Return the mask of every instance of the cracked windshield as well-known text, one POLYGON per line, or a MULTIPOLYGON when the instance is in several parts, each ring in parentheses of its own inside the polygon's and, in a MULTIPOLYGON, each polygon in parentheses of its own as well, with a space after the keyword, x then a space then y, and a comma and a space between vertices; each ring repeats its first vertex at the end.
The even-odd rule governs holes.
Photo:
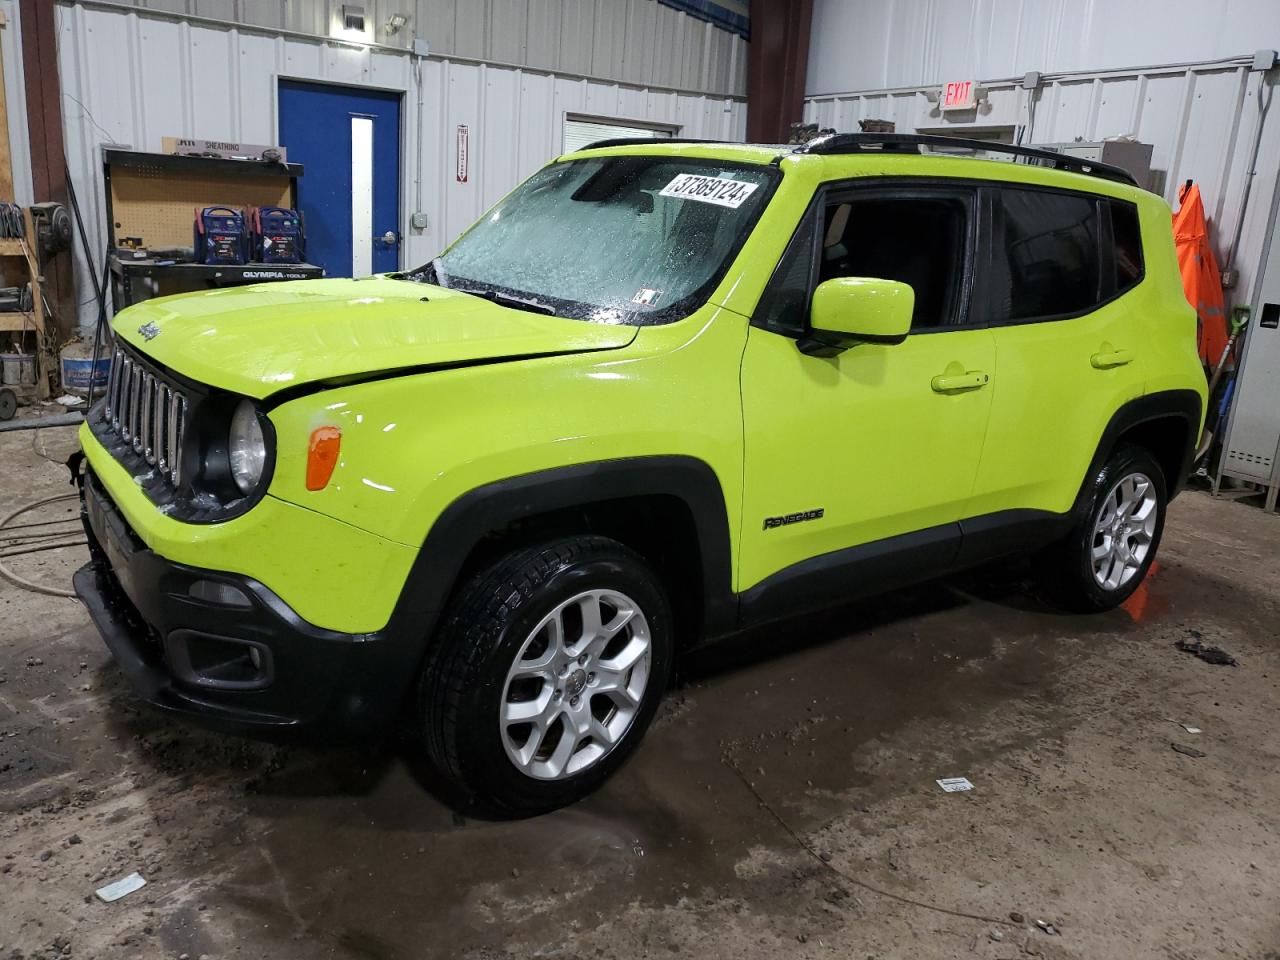
POLYGON ((696 309, 712 291, 762 209, 775 171, 720 162, 661 157, 588 158, 556 164, 541 170, 507 197, 433 262, 412 276, 495 300, 503 305, 601 323, 653 324, 675 321, 696 309))

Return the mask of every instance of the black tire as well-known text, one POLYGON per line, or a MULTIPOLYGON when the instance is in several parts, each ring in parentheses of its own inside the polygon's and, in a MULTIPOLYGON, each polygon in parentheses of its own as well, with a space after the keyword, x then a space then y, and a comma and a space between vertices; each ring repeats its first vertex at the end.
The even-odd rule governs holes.
POLYGON ((13 418, 17 409, 17 401, 16 394, 11 390, 7 388, 0 388, 0 421, 7 421, 13 418))
POLYGON ((1166 481, 1160 465, 1148 451, 1140 447, 1124 446, 1116 450, 1089 482, 1087 497, 1088 507, 1081 520, 1067 537, 1047 551, 1042 559, 1041 576, 1045 591, 1051 600, 1068 609, 1081 612, 1099 612, 1115 608, 1129 598, 1142 582, 1155 558, 1162 537, 1167 501, 1166 481), (1123 581, 1111 586, 1104 585, 1095 574, 1093 550, 1104 546, 1104 535, 1097 532, 1102 516, 1119 484, 1135 475, 1145 477, 1150 481, 1155 500, 1155 516, 1149 544, 1140 564, 1123 581))
MULTIPOLYGON (((673 634, 669 604, 657 576, 640 556, 619 542, 596 536, 576 536, 513 552, 464 583, 452 597, 420 678, 416 715, 431 764, 453 789, 448 799, 482 815, 505 817, 533 816, 574 802, 595 790, 625 762, 653 718, 672 669, 673 634), (625 730, 604 755, 582 770, 559 779, 536 779, 507 754, 507 741, 499 716, 507 697, 508 675, 535 628, 562 604, 590 590, 616 590, 634 602, 648 628, 647 682, 625 730)), ((581 696, 592 710, 600 706, 600 695, 584 689, 581 696)), ((538 680, 538 697, 545 681, 538 680)))

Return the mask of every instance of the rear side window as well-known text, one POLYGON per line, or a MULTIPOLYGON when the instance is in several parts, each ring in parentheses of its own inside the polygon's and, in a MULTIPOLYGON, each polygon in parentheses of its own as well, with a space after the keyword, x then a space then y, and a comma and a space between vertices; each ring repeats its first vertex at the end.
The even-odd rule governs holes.
POLYGON ((1098 201, 1091 196, 1026 189, 1003 189, 995 191, 995 220, 1002 226, 994 256, 993 278, 996 322, 1015 322, 1085 313, 1102 300, 1098 201))

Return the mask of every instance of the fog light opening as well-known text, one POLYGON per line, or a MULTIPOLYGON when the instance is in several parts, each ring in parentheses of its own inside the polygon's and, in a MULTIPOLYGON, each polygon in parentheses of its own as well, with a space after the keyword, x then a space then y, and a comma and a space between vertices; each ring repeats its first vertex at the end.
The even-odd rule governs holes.
POLYGON ((246 609, 252 606, 251 599, 241 590, 232 584, 221 582, 201 579, 191 583, 188 589, 188 595, 192 598, 208 604, 246 609))
POLYGON ((200 687, 228 690, 245 690, 260 689, 269 685, 274 680, 274 665, 270 649, 255 641, 207 634, 195 630, 182 629, 171 632, 166 643, 166 653, 173 671, 183 680, 200 687))

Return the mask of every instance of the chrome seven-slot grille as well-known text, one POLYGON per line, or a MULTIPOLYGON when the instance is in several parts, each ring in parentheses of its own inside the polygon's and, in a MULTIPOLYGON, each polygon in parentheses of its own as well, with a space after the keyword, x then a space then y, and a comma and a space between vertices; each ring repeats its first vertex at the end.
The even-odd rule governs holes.
POLYGON ((172 383, 157 376, 118 346, 114 351, 107 394, 106 418, 112 430, 150 465, 155 466, 164 479, 176 487, 180 481, 180 454, 189 406, 188 398, 172 383))

